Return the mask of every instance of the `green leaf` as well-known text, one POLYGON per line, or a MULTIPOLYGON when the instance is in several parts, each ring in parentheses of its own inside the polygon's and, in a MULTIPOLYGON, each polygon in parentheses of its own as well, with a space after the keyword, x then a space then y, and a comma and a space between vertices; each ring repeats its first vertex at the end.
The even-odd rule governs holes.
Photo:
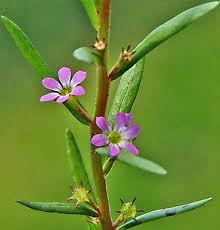
POLYGON ((53 74, 50 70, 48 65, 44 60, 39 53, 32 44, 28 37, 26 35, 16 24, 6 17, 2 16, 3 23, 16 44, 16 45, 24 57, 37 73, 39 75, 42 77, 45 76, 53 76, 53 74))
POLYGON ((97 18, 96 9, 95 5, 94 0, 81 0, 82 3, 90 19, 91 23, 96 30, 97 30, 97 18))
POLYGON ((210 11, 217 7, 219 3, 219 1, 212 1, 214 2, 205 3, 187 10, 161 25, 150 33, 134 50, 135 52, 132 59, 120 68, 113 78, 114 79, 118 78, 120 76, 129 69, 136 63, 144 56, 149 53, 149 52, 174 35, 181 31, 187 27, 196 20, 210 11))
POLYGON ((118 229, 122 230, 131 228, 137 225, 138 225, 152 221, 166 217, 172 216, 192 210, 198 208, 202 206, 208 202, 212 200, 212 198, 207 198, 209 199, 206 199, 183 205, 165 209, 162 209, 150 212, 137 217, 135 219, 128 222, 119 227, 118 229))
POLYGON ((145 61, 143 57, 141 60, 130 69, 122 76, 118 87, 111 107, 108 120, 113 122, 115 114, 119 112, 130 112, 135 100, 138 93, 138 92, 142 78, 144 69, 144 63, 145 61))
POLYGON ((97 217, 98 216, 96 212, 85 207, 80 207, 76 208, 72 205, 74 204, 63 203, 53 202, 41 202, 23 201, 16 201, 19 203, 29 208, 40 211, 53 213, 68 214, 86 215, 87 216, 97 217))
MULTIPOLYGON (((18 48, 24 57, 37 73, 39 75, 42 77, 49 76, 53 76, 56 75, 52 72, 51 72, 48 65, 44 60, 39 53, 34 47, 31 42, 22 30, 13 22, 6 17, 2 15, 2 19, 6 28, 15 42, 18 48)), ((71 97, 69 100, 64 103, 64 104, 67 108, 82 124, 89 125, 89 122, 87 118, 81 114, 86 112, 79 103, 76 98, 71 97)))
POLYGON ((100 59, 100 56, 98 52, 97 52, 93 49, 86 47, 82 47, 80 48, 79 48, 73 52, 73 56, 80 61, 90 64, 98 63, 100 59))
MULTIPOLYGON (((88 175, 82 158, 81 153, 79 149, 74 136, 72 132, 71 132, 68 128, 66 132, 67 146, 67 150, 68 160, 71 172, 75 184, 78 188, 83 182, 83 186, 87 189, 91 189, 92 187, 90 183, 88 175)), ((93 190, 90 194, 92 199, 92 200, 96 201, 93 190)))
MULTIPOLYGON (((134 103, 139 90, 140 85, 142 80, 144 68, 145 58, 143 58, 140 60, 130 69, 122 76, 118 87, 111 107, 109 114, 108 120, 113 123, 115 115, 119 112, 130 112, 134 103)), ((114 159, 108 157, 105 161, 103 167, 104 173, 106 177, 110 172, 114 164, 114 159)))
MULTIPOLYGON (((122 151, 117 158, 113 158, 129 166, 149 172, 161 175, 163 175, 167 174, 167 171, 159 165, 158 164, 140 157, 132 154, 125 151, 122 151)), ((106 148, 97 148, 96 151, 98 154, 106 156, 109 156, 106 148)))
POLYGON ((89 222, 89 220, 87 220, 88 226, 88 230, 101 230, 101 229, 100 225, 99 225, 89 222))

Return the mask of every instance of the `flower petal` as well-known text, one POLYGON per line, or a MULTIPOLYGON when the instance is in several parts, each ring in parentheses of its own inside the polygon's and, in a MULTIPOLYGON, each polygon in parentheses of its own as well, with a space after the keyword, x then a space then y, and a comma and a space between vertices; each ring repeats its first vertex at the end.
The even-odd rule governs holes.
POLYGON ((104 146, 108 144, 107 136, 103 134, 96 134, 98 135, 94 135, 91 139, 91 143, 96 146, 99 147, 104 146))
POLYGON ((140 152, 139 151, 136 146, 131 143, 126 141, 122 141, 119 145, 120 147, 135 155, 136 155, 140 152))
POLYGON ((120 149, 118 145, 114 144, 109 144, 108 148, 108 152, 110 156, 115 157, 119 155, 120 151, 120 149))
POLYGON ((125 125, 128 126, 132 119, 132 117, 131 113, 125 113, 125 125))
POLYGON ((86 76, 86 72, 82 71, 77 71, 72 78, 71 82, 71 86, 73 86, 73 87, 79 84, 85 80, 86 76))
POLYGON ((106 117, 100 116, 98 117, 96 117, 96 125, 102 130, 107 132, 110 131, 110 127, 109 122, 104 118, 106 117))
POLYGON ((49 77, 45 77, 47 78, 42 79, 42 84, 45 88, 55 91, 59 92, 62 88, 62 86, 58 83, 60 82, 58 82, 54 79, 49 77))
POLYGON ((75 86, 70 94, 74 96, 80 96, 85 94, 85 91, 83 87, 81 86, 76 86, 76 88, 75 86))
POLYGON ((49 93, 47 94, 42 96, 40 99, 41 102, 46 102, 54 100, 60 96, 58 93, 49 93))
POLYGON ((128 140, 132 140, 137 137, 138 133, 139 133, 140 129, 138 125, 131 125, 129 126, 121 133, 122 139, 128 140))
POLYGON ((64 87, 66 88, 67 87, 70 85, 71 74, 71 70, 70 69, 66 67, 63 67, 59 69, 58 74, 59 79, 63 86, 64 87))
POLYGON ((118 112, 115 117, 115 122, 114 129, 115 131, 119 131, 119 132, 123 130, 126 124, 125 118, 125 114, 121 112, 118 112))
POLYGON ((69 95, 67 94, 68 95, 60 96, 58 97, 56 101, 58 103, 62 103, 68 100, 69 99, 69 95))

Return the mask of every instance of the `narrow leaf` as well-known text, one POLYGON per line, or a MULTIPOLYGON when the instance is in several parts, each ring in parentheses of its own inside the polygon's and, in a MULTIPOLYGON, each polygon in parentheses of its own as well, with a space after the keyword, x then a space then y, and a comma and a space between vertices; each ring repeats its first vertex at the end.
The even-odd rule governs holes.
POLYGON ((91 23, 96 30, 97 30, 97 18, 96 9, 95 5, 94 0, 81 0, 82 3, 90 19, 91 23))
POLYGON ((113 121, 115 114, 119 112, 130 112, 135 100, 138 93, 138 92, 142 78, 144 69, 144 63, 145 61, 143 57, 141 60, 130 69, 122 76, 118 87, 111 107, 108 120, 113 121))
MULTIPOLYGON (((117 160, 129 166, 149 172, 161 175, 163 175, 167 174, 167 171, 162 167, 156 163, 152 161, 139 157, 125 151, 122 151, 119 155, 119 156, 115 158, 117 160)), ((106 156, 109 156, 106 148, 97 148, 96 151, 98 154, 106 156)))
POLYGON ((168 217, 172 216, 192 210, 200 207, 204 205, 208 202, 212 200, 212 198, 207 198, 209 199, 206 199, 183 205, 165 209, 162 209, 150 212, 137 217, 135 219, 128 222, 119 227, 118 229, 122 230, 131 228, 137 225, 138 225, 152 221, 166 217, 168 217))
POLYGON ((90 64, 98 63, 100 58, 99 55, 100 54, 93 49, 86 47, 82 47, 80 48, 79 48, 73 52, 73 56, 80 61, 90 64))
MULTIPOLYGON (((72 132, 71 132, 68 128, 66 132, 67 146, 67 150, 68 160, 71 172, 74 182, 76 186, 80 186, 81 183, 83 183, 83 186, 88 189, 91 189, 92 187, 90 183, 88 175, 82 158, 81 153, 79 149, 74 136, 72 132)), ((93 190, 90 194, 92 199, 95 201, 95 198, 93 190)))
POLYGON ((19 203, 29 208, 40 211, 53 213, 68 214, 86 215, 87 216, 97 217, 98 216, 96 212, 85 207, 80 207, 76 208, 72 205, 74 204, 61 203, 55 202, 41 202, 23 201, 16 201, 19 203))
POLYGON ((219 1, 212 1, 214 2, 205 3, 187 10, 161 25, 150 33, 142 42, 138 44, 138 46, 134 49, 135 53, 133 56, 132 60, 127 63, 120 68, 113 78, 114 79, 118 78, 120 76, 134 65, 135 63, 152 50, 171 37, 187 27, 191 24, 196 20, 210 11, 217 7, 219 3, 219 1))
MULTIPOLYGON (((119 112, 130 112, 131 110, 139 90, 139 89, 142 79, 144 68, 145 58, 143 58, 140 60, 130 69, 122 76, 118 87, 111 107, 109 114, 108 120, 113 123, 115 115, 119 112)), ((106 177, 110 172, 114 164, 114 159, 108 157, 105 161, 103 167, 104 173, 106 177)))
POLYGON ((27 61, 33 68, 37 73, 39 75, 42 77, 45 76, 53 76, 53 74, 50 70, 48 65, 44 60, 36 49, 32 44, 28 37, 26 35, 16 24, 6 17, 2 15, 2 19, 6 28, 16 44, 21 53, 27 61))
MULTIPOLYGON (((48 64, 46 63, 39 53, 32 44, 28 37, 26 35, 16 24, 6 17, 2 15, 2 19, 6 28, 11 36, 12 37, 21 53, 24 57, 37 73, 38 75, 42 77, 49 76, 54 76, 54 73, 50 71, 48 64)), ((82 116, 83 108, 78 104, 77 99, 71 98, 66 102, 64 104, 71 113, 82 123, 89 126, 89 122, 87 118, 82 116)))

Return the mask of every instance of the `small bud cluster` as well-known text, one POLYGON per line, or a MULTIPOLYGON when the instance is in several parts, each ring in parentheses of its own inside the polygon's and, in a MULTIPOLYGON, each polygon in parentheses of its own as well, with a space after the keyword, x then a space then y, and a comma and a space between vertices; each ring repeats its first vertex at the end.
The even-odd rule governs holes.
POLYGON ((131 219, 135 218, 137 211, 136 206, 133 204, 131 203, 133 202, 129 202, 124 204, 123 205, 120 211, 121 213, 121 220, 124 221, 130 218, 133 218, 131 219))
POLYGON ((114 224, 115 229, 119 224, 120 226, 120 223, 125 222, 128 220, 126 219, 131 219, 136 220, 135 218, 137 213, 139 212, 143 212, 143 210, 139 210, 137 209, 135 204, 136 198, 134 198, 132 202, 130 202, 124 203, 122 199, 120 199, 121 203, 122 203, 122 207, 121 208, 118 212, 120 213, 117 219, 114 224))
MULTIPOLYGON (((75 200, 76 202, 76 207, 77 207, 82 204, 86 204, 88 205, 98 213, 100 213, 100 211, 96 204, 93 202, 89 195, 92 190, 91 189, 89 190, 84 187, 82 181, 80 187, 74 188, 71 185, 70 187, 72 195, 71 197, 67 199, 68 201, 75 200)), ((92 219, 93 223, 95 220, 96 219, 92 219)), ((91 223, 91 220, 90 221, 91 223)))
POLYGON ((107 45, 107 43, 106 45, 104 38, 103 40, 96 38, 96 42, 91 46, 99 51, 101 51, 105 50, 105 49, 107 45))
POLYGON ((126 221, 126 220, 131 218, 131 219, 135 218, 135 217, 137 213, 137 209, 135 203, 134 205, 135 200, 135 199, 131 202, 124 203, 121 199, 122 205, 122 206, 119 212, 120 212, 120 220, 122 221, 126 221))
POLYGON ((71 186, 70 187, 72 194, 72 195, 69 199, 68 197, 68 201, 72 200, 76 200, 76 206, 79 206, 80 204, 90 202, 90 199, 89 194, 91 191, 92 190, 87 190, 81 183, 80 187, 74 188, 71 186))
POLYGON ((125 62, 131 61, 132 58, 134 53, 136 52, 134 51, 130 52, 129 49, 130 51, 131 46, 130 44, 127 48, 127 49, 122 48, 122 57, 125 62))

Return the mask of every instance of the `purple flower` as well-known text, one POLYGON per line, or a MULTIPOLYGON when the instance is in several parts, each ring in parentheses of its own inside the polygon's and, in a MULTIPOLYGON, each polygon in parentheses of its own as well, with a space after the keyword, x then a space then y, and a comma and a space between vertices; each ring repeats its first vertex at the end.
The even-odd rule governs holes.
POLYGON ((85 80, 86 76, 86 72, 81 71, 77 71, 73 76, 72 78, 71 74, 71 70, 67 67, 63 67, 59 69, 58 74, 59 82, 54 79, 50 77, 45 77, 47 78, 42 79, 42 85, 46 88, 52 90, 52 92, 42 96, 40 99, 41 102, 45 102, 52 101, 56 100, 57 103, 62 103, 68 100, 70 96, 80 96, 85 94, 85 91, 83 87, 79 85, 79 84, 85 80))
POLYGON ((97 126, 104 132, 102 134, 98 134, 93 136, 91 140, 91 143, 97 147, 108 146, 108 153, 113 157, 115 157, 119 155, 120 151, 121 148, 126 150, 131 153, 136 155, 138 154, 138 150, 135 145, 132 144, 132 141, 136 138, 138 134, 140 129, 138 125, 131 125, 130 123, 132 119, 132 117, 130 113, 124 113, 120 112, 116 114, 115 119, 115 123, 113 127, 111 127, 109 123, 105 118, 101 116, 96 118, 96 122, 97 126))

